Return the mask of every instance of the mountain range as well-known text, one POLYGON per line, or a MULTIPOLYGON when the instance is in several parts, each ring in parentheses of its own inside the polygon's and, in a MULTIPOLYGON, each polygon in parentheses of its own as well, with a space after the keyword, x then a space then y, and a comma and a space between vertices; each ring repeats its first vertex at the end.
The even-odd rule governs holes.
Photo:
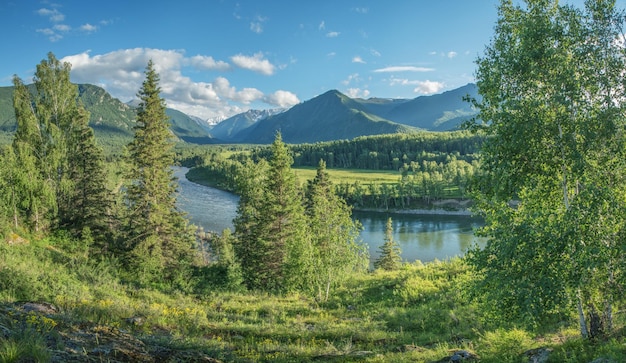
MULTIPOLYGON (((186 142, 201 144, 210 143, 247 143, 266 144, 272 142, 277 131, 281 132, 283 140, 288 143, 309 143, 352 138, 367 135, 416 132, 421 130, 436 131, 454 130, 465 120, 476 114, 471 105, 463 100, 463 96, 478 97, 476 84, 469 84, 460 88, 435 95, 418 97, 413 99, 351 98, 336 90, 331 90, 288 109, 262 110, 250 110, 226 119, 214 126, 198 118, 170 108, 165 111, 170 118, 172 132, 178 138, 186 142)), ((137 106, 136 102, 123 103, 98 86, 87 84, 79 84, 79 97, 91 114, 90 124, 101 142, 109 143, 113 140, 131 139, 135 122, 137 106)), ((0 87, 0 131, 15 131, 15 117, 12 105, 13 87, 0 87)))

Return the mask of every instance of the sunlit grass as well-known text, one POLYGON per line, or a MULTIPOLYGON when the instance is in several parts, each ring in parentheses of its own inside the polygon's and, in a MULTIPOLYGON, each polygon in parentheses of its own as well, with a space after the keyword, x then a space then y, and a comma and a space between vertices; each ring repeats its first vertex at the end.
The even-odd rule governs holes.
MULTIPOLYGON (((401 174, 397 171, 364 170, 358 169, 326 169, 333 183, 337 184, 346 183, 351 184, 358 182, 364 185, 373 183, 376 184, 384 184, 382 183, 394 184, 398 182, 401 176, 401 174)), ((316 174, 316 168, 310 167, 299 167, 294 169, 298 178, 300 183, 303 183, 314 178, 316 174)))
POLYGON ((326 303, 302 294, 279 296, 259 292, 239 293, 216 291, 201 295, 167 292, 132 286, 121 281, 112 262, 91 263, 74 261, 63 248, 64 244, 54 239, 39 240, 28 238, 32 243, 18 246, 0 245, 0 307, 19 301, 44 301, 56 305, 60 313, 51 316, 27 315, 0 318, 0 324, 11 333, 0 341, 0 361, 15 361, 14 357, 46 357, 51 347, 46 345, 51 336, 65 329, 79 329, 86 326, 99 326, 128 331, 146 343, 180 350, 195 350, 227 362, 304 362, 309 361, 418 362, 437 361, 460 349, 477 354, 483 362, 518 362, 526 350, 543 347, 551 348, 553 362, 588 362, 601 356, 620 361, 626 354, 623 336, 618 335, 606 342, 590 342, 578 338, 573 316, 570 323, 554 327, 543 327, 541 334, 512 323, 508 326, 495 326, 463 290, 470 287, 474 275, 461 258, 443 262, 405 264, 399 271, 380 271, 352 276, 346 285, 333 292, 326 303), (37 343, 28 345, 27 340, 37 343))

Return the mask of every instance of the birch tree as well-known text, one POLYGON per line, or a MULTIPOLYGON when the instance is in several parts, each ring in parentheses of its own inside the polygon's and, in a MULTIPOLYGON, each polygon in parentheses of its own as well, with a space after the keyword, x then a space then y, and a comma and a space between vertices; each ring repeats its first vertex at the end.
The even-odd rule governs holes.
POLYGON ((484 249, 472 251, 469 261, 482 273, 482 285, 491 305, 501 307, 499 312, 538 323, 544 317, 571 309, 577 312, 581 335, 586 337, 599 335, 612 328, 612 304, 618 293, 617 281, 623 278, 624 262, 622 256, 626 203, 624 189, 624 139, 626 62, 621 31, 625 18, 610 0, 587 1, 583 10, 560 4, 555 0, 526 0, 519 6, 508 0, 502 0, 499 7, 499 18, 493 39, 477 62, 477 83, 481 100, 473 100, 480 114, 469 126, 488 135, 483 150, 482 170, 473 187, 478 210, 485 216, 487 224, 482 233, 489 238, 484 249))

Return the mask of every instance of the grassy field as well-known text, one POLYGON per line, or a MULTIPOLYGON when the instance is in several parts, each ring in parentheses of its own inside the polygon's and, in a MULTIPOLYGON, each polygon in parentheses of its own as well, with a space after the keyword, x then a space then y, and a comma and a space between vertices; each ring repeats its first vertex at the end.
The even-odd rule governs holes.
POLYGON ((501 322, 486 313, 484 306, 470 300, 465 292, 471 287, 473 275, 461 259, 442 262, 405 264, 401 270, 393 272, 374 272, 356 276, 343 288, 332 292, 329 301, 323 302, 298 294, 280 296, 264 294, 221 291, 211 287, 210 281, 189 281, 197 287, 190 293, 160 291, 126 284, 111 261, 91 262, 70 242, 61 238, 36 239, 14 235, 0 244, 0 333, 0 362, 130 361, 293 362, 443 362, 459 351, 480 357, 481 362, 528 362, 529 349, 551 349, 550 362, 589 362, 600 357, 607 358, 606 362, 621 362, 626 356, 626 340, 619 334, 605 341, 583 341, 577 337, 574 317, 565 322, 532 330, 522 328, 514 322, 501 322), (34 301, 46 309, 31 309, 34 301))
MULTIPOLYGON (((402 175, 397 171, 364 170, 352 169, 327 169, 331 179, 334 184, 348 183, 352 184, 357 181, 362 184, 365 185, 372 183, 378 184, 387 183, 397 183, 402 175)), ((296 174, 300 182, 303 183, 314 178, 316 174, 316 168, 310 167, 301 167, 299 168, 294 168, 296 174)))

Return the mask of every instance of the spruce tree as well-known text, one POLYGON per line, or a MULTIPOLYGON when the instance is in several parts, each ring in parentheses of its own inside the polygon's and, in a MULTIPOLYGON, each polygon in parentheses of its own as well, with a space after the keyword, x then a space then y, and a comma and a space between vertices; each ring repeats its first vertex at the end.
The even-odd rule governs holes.
POLYGON ((111 233, 110 225, 111 221, 112 196, 106 186, 107 177, 102 149, 97 145, 93 130, 88 124, 89 113, 81 106, 74 117, 74 125, 69 135, 68 152, 68 177, 73 183, 73 188, 67 195, 65 203, 59 211, 61 226, 71 231, 75 235, 83 238, 82 233, 88 229, 94 240, 96 248, 101 252, 107 251, 111 233))
POLYGON ((392 218, 388 218, 386 226, 385 235, 385 240, 383 245, 379 249, 380 255, 374 263, 375 268, 379 269, 388 270, 395 270, 399 268, 401 264, 401 250, 398 244, 393 238, 393 229, 392 218))
MULTIPOLYGON (((291 168, 293 161, 279 132, 271 148, 271 158, 266 176, 260 178, 261 184, 254 185, 248 182, 241 182, 251 190, 245 192, 238 209, 238 215, 235 221, 235 234, 237 238, 235 252, 243 270, 245 283, 248 288, 277 292, 303 289, 310 283, 311 265, 311 245, 304 212, 303 198, 294 173, 291 168)), ((250 177, 259 178, 249 173, 250 177)))
POLYGON ((306 191, 306 212, 308 219, 313 248, 312 259, 312 279, 314 291, 319 299, 324 301, 328 299, 331 287, 340 285, 355 272, 366 270, 369 258, 366 249, 356 241, 359 236, 360 224, 351 219, 351 207, 335 193, 327 171, 325 162, 320 160, 316 175, 313 180, 309 180, 306 191))
POLYGON ((176 196, 177 182, 173 174, 173 143, 164 101, 160 96, 159 77, 154 68, 154 64, 150 60, 145 71, 146 77, 138 94, 140 102, 134 139, 128 146, 128 169, 127 174, 128 184, 126 189, 127 207, 126 239, 123 243, 126 264, 131 272, 136 272, 141 282, 149 283, 156 282, 160 276, 169 282, 183 282, 197 255, 195 249, 195 239, 182 212, 176 208, 176 196))
POLYGON ((236 216, 233 222, 235 229, 233 246, 236 257, 240 264, 245 286, 251 289, 261 289, 259 265, 263 262, 264 245, 258 237, 261 232, 261 213, 262 203, 265 198, 265 189, 268 167, 266 160, 262 159, 257 163, 248 160, 237 172, 237 193, 240 197, 236 216))

